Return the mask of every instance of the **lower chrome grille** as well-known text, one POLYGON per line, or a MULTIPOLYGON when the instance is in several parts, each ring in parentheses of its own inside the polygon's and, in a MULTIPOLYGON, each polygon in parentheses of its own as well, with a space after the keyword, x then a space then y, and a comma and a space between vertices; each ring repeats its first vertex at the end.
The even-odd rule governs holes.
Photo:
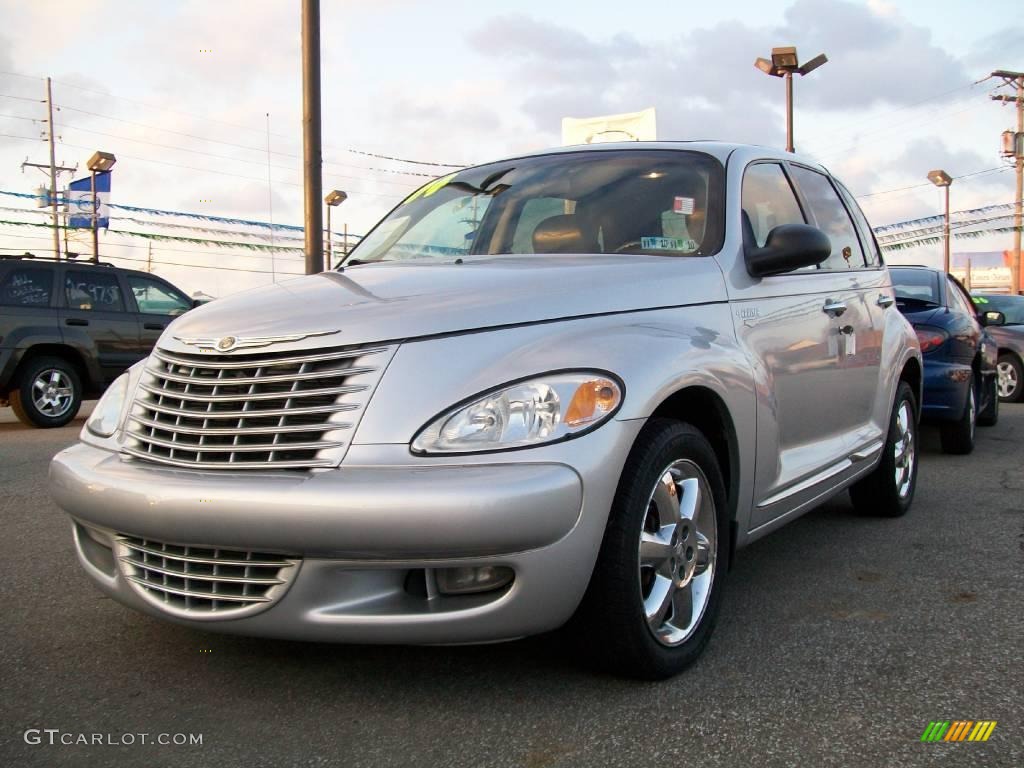
POLYGON ((395 348, 379 347, 343 347, 295 352, 211 355, 154 350, 139 382, 128 418, 124 451, 136 457, 174 466, 213 469, 293 469, 337 466, 363 410, 395 348))
POLYGON ((143 598, 169 612, 191 618, 230 618, 264 609, 285 593, 302 560, 276 554, 171 544, 120 535, 117 539, 121 572, 143 598))

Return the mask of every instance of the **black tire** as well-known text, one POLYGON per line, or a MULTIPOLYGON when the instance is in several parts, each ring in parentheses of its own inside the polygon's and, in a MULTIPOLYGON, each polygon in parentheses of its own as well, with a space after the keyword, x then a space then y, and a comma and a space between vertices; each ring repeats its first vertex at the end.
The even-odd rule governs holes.
MULTIPOLYGON (((725 487, 714 451, 701 433, 691 426, 671 419, 651 419, 638 437, 624 466, 599 554, 587 592, 569 628, 577 647, 588 649, 597 663, 623 676, 645 679, 661 679, 677 674, 699 657, 710 639, 720 606, 724 577, 728 569, 730 528, 725 487), (674 637, 658 640, 645 612, 644 575, 648 573, 652 591, 659 572, 641 569, 640 541, 652 514, 657 514, 656 491, 664 491, 678 507, 684 507, 686 498, 699 499, 699 512, 685 525, 686 517, 676 524, 666 549, 678 553, 662 561, 673 575, 670 595, 685 592, 689 583, 690 622, 674 637), (685 541, 698 542, 702 523, 706 532, 712 519, 715 527, 714 547, 707 537, 694 556, 685 541), (661 483, 668 472, 678 467, 695 483, 687 486, 661 483), (701 611, 697 604, 701 594, 707 595, 701 611), (692 577, 687 582, 682 573, 688 566, 692 577), (693 488, 699 489, 696 496, 686 496, 693 488), (698 591, 698 578, 707 587, 698 591)), ((661 631, 672 628, 669 622, 677 622, 675 600, 664 600, 665 612, 650 620, 659 624, 661 631)))
POLYGON ((851 500, 857 512, 866 515, 885 517, 900 517, 909 510, 915 493, 918 467, 916 444, 918 433, 916 399, 912 388, 905 382, 900 381, 891 413, 889 429, 879 464, 872 473, 858 481, 849 489, 851 500), (909 482, 905 487, 903 481, 897 482, 897 467, 905 467, 909 460, 909 478, 903 476, 909 482), (904 434, 905 427, 910 429, 910 443, 906 445, 904 434), (901 409, 905 420, 909 414, 909 424, 900 424, 901 409), (910 451, 909 459, 903 458, 908 447, 910 451))
POLYGON ((977 414, 977 422, 978 426, 987 427, 995 426, 998 422, 999 416, 999 406, 998 385, 997 376, 994 375, 990 377, 990 382, 988 388, 988 401, 984 408, 977 414))
POLYGON ((940 439, 942 449, 945 453, 963 455, 971 454, 975 445, 975 432, 977 421, 977 408, 976 383, 972 374, 962 415, 957 421, 940 424, 940 439))
POLYGON ((1012 353, 1004 353, 999 356, 997 365, 1006 369, 1012 376, 1012 389, 1004 396, 1000 396, 1001 400, 1006 403, 1015 403, 1020 401, 1024 395, 1024 366, 1019 358, 1012 353))
POLYGON ((76 416, 81 406, 82 390, 80 378, 74 366, 60 357, 41 356, 31 360, 22 367, 16 387, 10 393, 10 405, 16 416, 25 424, 29 426, 45 428, 54 428, 66 425, 76 416), (36 397, 39 393, 35 385, 40 378, 45 376, 48 381, 54 378, 53 373, 47 376, 47 372, 55 372, 61 384, 60 390, 69 390, 69 400, 59 406, 48 407, 44 405, 42 410, 37 403, 36 397))

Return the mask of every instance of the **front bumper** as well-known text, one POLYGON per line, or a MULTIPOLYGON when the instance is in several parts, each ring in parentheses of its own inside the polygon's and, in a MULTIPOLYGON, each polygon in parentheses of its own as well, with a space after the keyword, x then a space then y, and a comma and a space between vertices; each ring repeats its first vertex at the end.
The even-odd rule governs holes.
MULTIPOLYGON (((125 604, 159 617, 208 629, 249 635, 309 640, 426 644, 494 641, 555 629, 570 617, 587 586, 618 474, 586 467, 596 478, 585 497, 582 473, 548 453, 535 462, 453 463, 424 466, 354 466, 320 472, 204 472, 159 467, 80 443, 56 455, 51 465, 51 493, 73 519, 77 554, 85 570, 102 590, 125 604), (273 553, 300 561, 286 589, 266 607, 232 618, 166 610, 129 580, 120 559, 119 536, 178 545, 273 553), (513 569, 513 583, 494 591, 463 595, 440 595, 431 576, 439 568, 491 565, 513 569)), ((604 460, 622 461, 637 427, 620 422, 601 438, 604 460)))

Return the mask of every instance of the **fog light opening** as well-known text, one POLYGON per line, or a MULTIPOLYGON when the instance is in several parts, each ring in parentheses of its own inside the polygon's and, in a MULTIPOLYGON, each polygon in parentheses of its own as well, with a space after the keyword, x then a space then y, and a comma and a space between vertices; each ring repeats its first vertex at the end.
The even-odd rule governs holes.
POLYGON ((477 593, 500 589, 511 583, 515 575, 511 568, 500 566, 479 566, 477 567, 461 567, 437 569, 435 574, 438 591, 443 594, 454 595, 477 593))

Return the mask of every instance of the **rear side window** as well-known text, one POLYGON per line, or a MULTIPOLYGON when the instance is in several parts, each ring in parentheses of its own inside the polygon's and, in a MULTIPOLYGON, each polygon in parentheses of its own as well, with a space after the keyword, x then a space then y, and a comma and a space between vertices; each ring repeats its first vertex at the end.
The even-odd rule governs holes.
POLYGON ((67 271, 65 279, 65 292, 68 309, 98 311, 124 311, 125 306, 116 274, 94 271, 67 271))
POLYGON ((821 264, 821 269, 836 270, 859 269, 865 266, 863 252, 852 221, 838 194, 826 175, 798 166, 791 166, 793 177, 804 196, 815 220, 816 226, 827 234, 832 244, 831 256, 821 264))
POLYGON ((27 267, 12 269, 0 285, 0 305, 46 307, 50 305, 53 282, 53 272, 47 269, 27 267))
POLYGON ((837 186, 848 209, 851 213, 860 234, 865 253, 867 267, 880 267, 882 263, 881 253, 872 229, 860 207, 853 196, 843 184, 836 181, 837 186))
POLYGON ((749 224, 757 247, 764 246, 769 232, 775 227, 784 224, 804 224, 805 220, 793 191, 781 165, 773 163, 758 163, 747 168, 744 174, 742 190, 742 206, 744 218, 744 229, 749 224))

